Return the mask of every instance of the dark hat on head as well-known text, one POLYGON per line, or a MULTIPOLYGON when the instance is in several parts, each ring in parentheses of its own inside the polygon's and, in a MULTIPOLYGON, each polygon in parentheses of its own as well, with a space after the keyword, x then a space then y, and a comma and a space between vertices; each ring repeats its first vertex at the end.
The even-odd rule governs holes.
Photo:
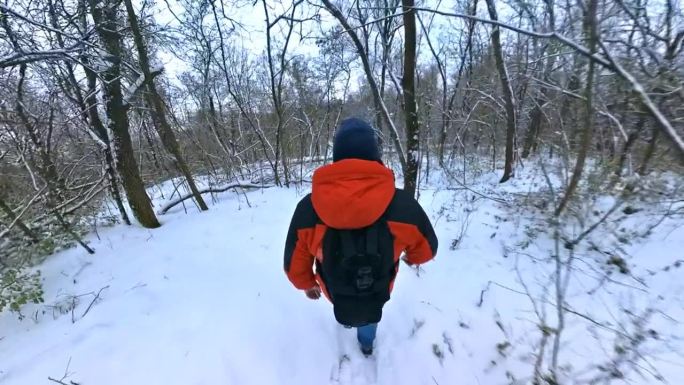
POLYGON ((342 121, 335 135, 333 146, 333 162, 345 159, 359 159, 373 161, 381 161, 381 154, 378 135, 369 123, 359 118, 349 118, 342 121))

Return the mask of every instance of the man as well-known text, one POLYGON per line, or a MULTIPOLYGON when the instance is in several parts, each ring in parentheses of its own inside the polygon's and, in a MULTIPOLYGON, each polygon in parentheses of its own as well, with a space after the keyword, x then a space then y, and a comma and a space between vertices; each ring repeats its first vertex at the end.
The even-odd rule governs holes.
POLYGON ((418 265, 431 260, 436 254, 438 242, 428 217, 413 196, 395 187, 393 173, 381 161, 380 141, 374 129, 365 121, 355 118, 343 120, 336 133, 333 146, 333 163, 319 168, 314 172, 312 192, 300 201, 294 213, 287 237, 284 255, 284 267, 288 278, 296 288, 304 291, 307 297, 314 300, 320 298, 321 292, 333 303, 336 320, 346 327, 356 327, 361 350, 366 357, 372 354, 377 327, 382 315, 382 307, 389 298, 401 258, 409 265, 418 265))

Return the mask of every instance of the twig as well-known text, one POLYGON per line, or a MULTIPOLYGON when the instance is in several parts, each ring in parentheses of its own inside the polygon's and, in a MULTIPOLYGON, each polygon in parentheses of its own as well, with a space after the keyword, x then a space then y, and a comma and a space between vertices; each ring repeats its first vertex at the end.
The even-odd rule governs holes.
POLYGON ((48 380, 52 381, 59 384, 66 385, 70 385, 65 383, 61 380, 58 380, 51 377, 48 377, 48 380))
POLYGON ((84 318, 94 304, 100 297, 101 292, 104 290, 109 288, 110 286, 108 285, 100 289, 91 302, 87 308, 81 316, 80 319, 84 318))
POLYGON ((74 381, 69 381, 69 383, 68 384, 64 382, 72 373, 69 373, 69 369, 71 361, 71 357, 70 357, 67 364, 64 374, 61 379, 58 380, 48 376, 48 380, 62 385, 80 385, 80 384, 74 381))
MULTIPOLYGON (((450 173, 445 167, 443 170, 451 180, 455 181, 462 188, 473 193, 486 199, 487 199, 503 204, 508 204, 508 202, 503 199, 488 196, 484 194, 472 189, 461 182, 450 173)), ((447 188, 448 191, 451 188, 447 188)))
POLYGON ((489 291, 492 281, 488 281, 487 286, 482 290, 481 291, 480 295, 480 299, 477 305, 477 307, 481 307, 483 303, 484 298, 484 294, 488 291, 489 291))
POLYGON ((71 315, 72 324, 76 322, 74 312, 74 310, 76 306, 76 299, 79 297, 75 296, 73 297, 72 298, 71 315))
POLYGON ((515 293, 527 296, 529 294, 506 286, 490 280, 491 281, 488 281, 487 285, 481 292, 480 296, 480 300, 476 306, 481 307, 483 303, 484 295, 485 293, 489 291, 491 284, 510 291, 515 293))

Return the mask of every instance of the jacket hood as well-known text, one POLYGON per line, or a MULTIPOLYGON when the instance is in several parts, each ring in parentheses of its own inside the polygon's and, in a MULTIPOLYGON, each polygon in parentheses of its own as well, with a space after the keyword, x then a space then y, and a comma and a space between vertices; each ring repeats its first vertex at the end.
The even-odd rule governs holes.
POLYGON ((391 170, 387 168, 379 162, 356 159, 346 159, 319 168, 314 172, 311 198, 314 209, 319 217, 327 226, 338 229, 354 229, 368 226, 377 221, 386 210, 393 198, 395 193, 394 176, 391 170))

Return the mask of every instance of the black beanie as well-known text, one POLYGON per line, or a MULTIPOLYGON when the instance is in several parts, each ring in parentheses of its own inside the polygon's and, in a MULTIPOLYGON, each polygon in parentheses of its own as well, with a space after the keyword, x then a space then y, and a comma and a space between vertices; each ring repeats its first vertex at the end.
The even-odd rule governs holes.
POLYGON ((358 118, 349 118, 342 121, 335 135, 333 146, 333 162, 345 159, 360 159, 372 161, 381 161, 381 156, 378 137, 375 131, 370 124, 363 120, 358 118))

